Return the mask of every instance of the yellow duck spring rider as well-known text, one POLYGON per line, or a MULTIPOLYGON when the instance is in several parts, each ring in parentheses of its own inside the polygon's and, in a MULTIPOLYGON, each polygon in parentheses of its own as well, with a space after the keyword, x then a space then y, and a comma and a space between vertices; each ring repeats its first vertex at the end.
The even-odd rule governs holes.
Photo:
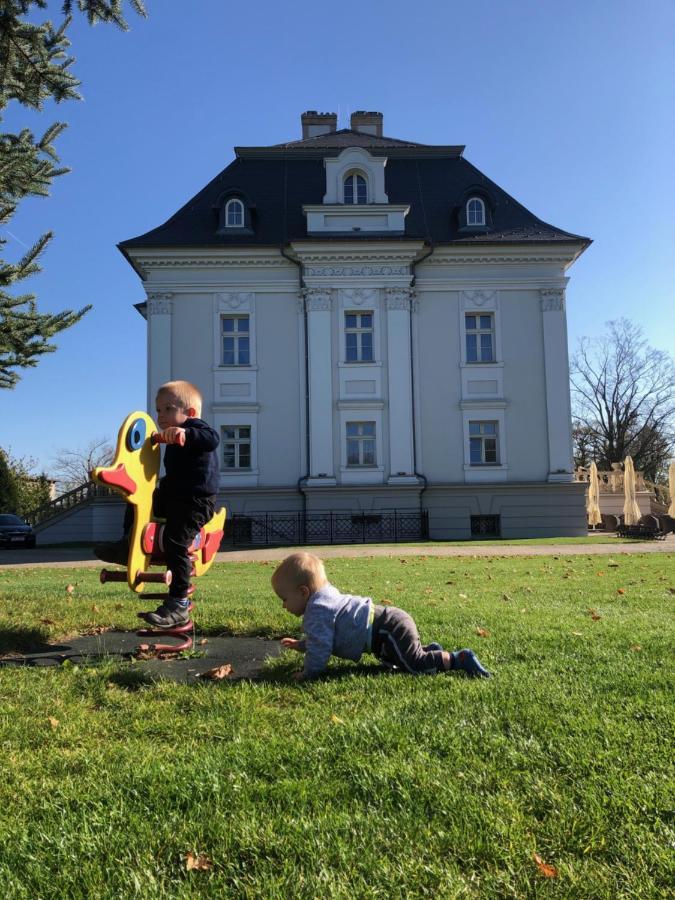
MULTIPOLYGON (((120 429, 114 458, 110 466, 93 468, 91 475, 92 481, 118 491, 134 509, 133 523, 129 537, 129 547, 126 571, 101 570, 101 583, 126 581, 131 590, 140 595, 147 583, 160 583, 168 587, 171 581, 171 571, 149 572, 150 566, 166 566, 163 550, 163 524, 153 517, 153 493, 157 485, 160 467, 159 433, 153 419, 144 412, 136 411, 127 416, 120 429)), ((193 565, 192 574, 196 577, 203 575, 213 562, 222 540, 226 511, 221 507, 199 532, 188 551, 193 565)), ((139 636, 163 635, 177 638, 182 642, 176 645, 154 644, 155 651, 178 651, 191 648, 194 637, 194 623, 190 620, 184 624, 170 629, 138 631, 139 636)), ((149 600, 166 599, 166 594, 147 593, 143 596, 149 600)), ((189 594, 195 590, 191 584, 189 594)), ((139 613, 141 619, 146 613, 139 613)))

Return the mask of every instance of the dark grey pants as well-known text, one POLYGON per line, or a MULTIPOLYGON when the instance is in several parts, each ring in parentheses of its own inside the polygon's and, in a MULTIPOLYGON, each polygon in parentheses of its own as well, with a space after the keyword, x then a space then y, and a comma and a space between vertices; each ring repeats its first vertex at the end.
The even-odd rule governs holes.
POLYGON ((386 665, 391 665, 413 674, 434 674, 444 671, 443 660, 443 652, 439 650, 426 650, 421 644, 416 624, 410 615, 403 610, 395 607, 385 607, 376 605, 371 644, 372 653, 386 665))

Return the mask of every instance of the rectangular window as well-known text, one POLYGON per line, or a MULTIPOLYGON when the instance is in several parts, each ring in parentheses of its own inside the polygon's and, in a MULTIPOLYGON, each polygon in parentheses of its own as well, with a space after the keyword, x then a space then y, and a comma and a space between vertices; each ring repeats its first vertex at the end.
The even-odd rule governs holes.
POLYGON ((470 460, 471 466, 488 465, 495 465, 499 464, 498 453, 498 422, 472 421, 469 425, 470 460))
POLYGON ((373 312, 368 312, 345 312, 345 362, 373 362, 373 312))
POLYGON ((467 363, 495 362, 494 343, 494 319, 492 314, 473 314, 465 314, 466 358, 467 363))
POLYGON ((347 465, 351 467, 376 466, 375 422, 346 422, 347 465))
POLYGON ((221 445, 223 449, 223 465, 225 469, 251 469, 251 426, 221 426, 221 445))
POLYGON ((222 366, 250 366, 250 341, 249 318, 247 314, 237 316, 221 316, 222 340, 222 366))

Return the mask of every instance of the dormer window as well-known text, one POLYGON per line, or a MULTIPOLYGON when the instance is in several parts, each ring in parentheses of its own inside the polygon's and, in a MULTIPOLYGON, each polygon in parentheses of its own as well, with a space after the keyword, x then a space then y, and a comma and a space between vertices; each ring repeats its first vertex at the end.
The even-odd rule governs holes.
POLYGON ((483 200, 477 197, 473 197, 468 200, 466 209, 467 219, 467 224, 469 227, 474 226, 483 226, 486 224, 485 211, 485 205, 483 200))
POLYGON ((365 204, 368 202, 367 189, 367 182, 362 174, 351 172, 345 177, 343 185, 344 195, 344 204, 365 204))
POLYGON ((244 206, 241 200, 237 198, 233 198, 227 201, 225 208, 225 226, 228 228, 240 228, 244 227, 244 206))

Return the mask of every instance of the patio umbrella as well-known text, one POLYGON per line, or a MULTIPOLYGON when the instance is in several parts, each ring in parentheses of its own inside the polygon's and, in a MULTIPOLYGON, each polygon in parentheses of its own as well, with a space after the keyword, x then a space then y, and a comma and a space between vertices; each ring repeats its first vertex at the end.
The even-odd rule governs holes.
POLYGON ((594 461, 590 464, 589 483, 587 495, 586 507, 588 522, 589 526, 594 527, 602 523, 602 519, 599 506, 599 483, 597 467, 594 461))
POLYGON ((632 457, 627 455, 624 462, 624 505, 623 509, 625 525, 634 525, 638 523, 641 517, 640 509, 636 501, 635 490, 635 474, 632 457))
POLYGON ((669 471, 669 481, 670 503, 668 511, 668 516, 675 518, 675 460, 670 462, 669 471))

